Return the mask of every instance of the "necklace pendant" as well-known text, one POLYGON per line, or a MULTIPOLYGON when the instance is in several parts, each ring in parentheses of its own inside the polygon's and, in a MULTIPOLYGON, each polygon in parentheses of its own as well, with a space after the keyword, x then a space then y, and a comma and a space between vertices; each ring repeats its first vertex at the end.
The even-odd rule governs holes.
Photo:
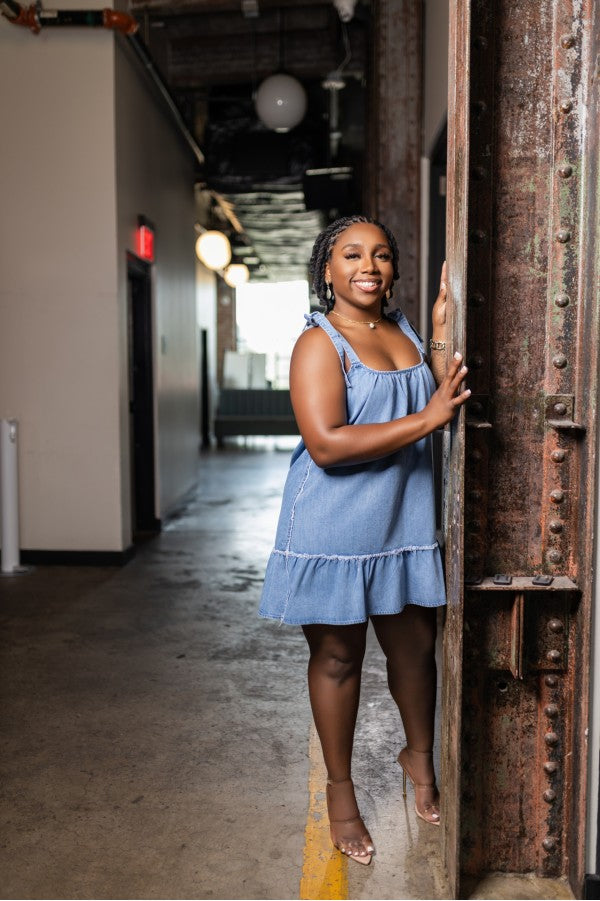
POLYGON ((375 324, 374 322, 370 322, 369 324, 369 328, 371 329, 375 329, 375 324))

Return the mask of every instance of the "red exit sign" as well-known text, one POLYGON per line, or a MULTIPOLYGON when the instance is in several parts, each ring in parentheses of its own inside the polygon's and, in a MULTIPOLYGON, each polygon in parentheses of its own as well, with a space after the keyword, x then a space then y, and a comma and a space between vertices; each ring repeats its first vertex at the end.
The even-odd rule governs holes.
POLYGON ((138 220, 138 226, 136 230, 136 243, 135 252, 137 256, 149 262, 154 262, 154 229, 151 223, 143 217, 139 215, 138 220))

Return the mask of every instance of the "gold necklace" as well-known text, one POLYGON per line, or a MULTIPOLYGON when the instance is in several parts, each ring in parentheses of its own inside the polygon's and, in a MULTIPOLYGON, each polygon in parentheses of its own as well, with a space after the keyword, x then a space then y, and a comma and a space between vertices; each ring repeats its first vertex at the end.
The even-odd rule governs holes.
POLYGON ((375 329, 376 323, 379 323, 385 317, 382 315, 377 319, 373 321, 369 321, 355 320, 345 316, 332 309, 329 312, 351 323, 356 324, 360 324, 367 325, 370 329, 375 329))

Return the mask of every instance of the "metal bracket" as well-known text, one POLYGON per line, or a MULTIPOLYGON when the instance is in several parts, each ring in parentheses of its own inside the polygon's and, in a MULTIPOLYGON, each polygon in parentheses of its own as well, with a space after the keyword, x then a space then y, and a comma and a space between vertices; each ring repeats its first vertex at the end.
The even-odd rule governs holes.
POLYGON ((500 573, 493 576, 493 581, 494 585, 508 586, 512 584, 512 576, 508 574, 502 574, 500 573))
POLYGON ((576 435, 581 434, 585 434, 586 428, 583 424, 575 422, 573 418, 575 405, 575 399, 573 395, 548 395, 545 400, 545 418, 548 425, 555 430, 560 431, 569 432, 576 435))

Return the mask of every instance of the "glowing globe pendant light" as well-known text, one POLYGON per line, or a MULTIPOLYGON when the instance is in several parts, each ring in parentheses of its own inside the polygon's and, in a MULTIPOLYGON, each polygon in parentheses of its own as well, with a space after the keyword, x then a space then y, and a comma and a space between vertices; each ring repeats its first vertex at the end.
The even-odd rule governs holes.
POLYGON ((195 246, 196 254, 200 261, 208 268, 212 270, 218 270, 222 269, 228 265, 231 259, 231 247, 228 238, 221 232, 213 230, 203 232, 197 240, 195 246))
POLYGON ((259 117, 266 126, 280 133, 285 133, 298 124, 305 115, 307 103, 306 93, 301 83, 290 75, 279 73, 268 77, 262 82, 257 91, 255 99, 256 110, 259 117))
POLYGON ((231 287, 237 287, 248 282, 249 278, 249 269, 245 264, 241 263, 242 264, 230 264, 224 272, 223 275, 225 282, 231 287))

